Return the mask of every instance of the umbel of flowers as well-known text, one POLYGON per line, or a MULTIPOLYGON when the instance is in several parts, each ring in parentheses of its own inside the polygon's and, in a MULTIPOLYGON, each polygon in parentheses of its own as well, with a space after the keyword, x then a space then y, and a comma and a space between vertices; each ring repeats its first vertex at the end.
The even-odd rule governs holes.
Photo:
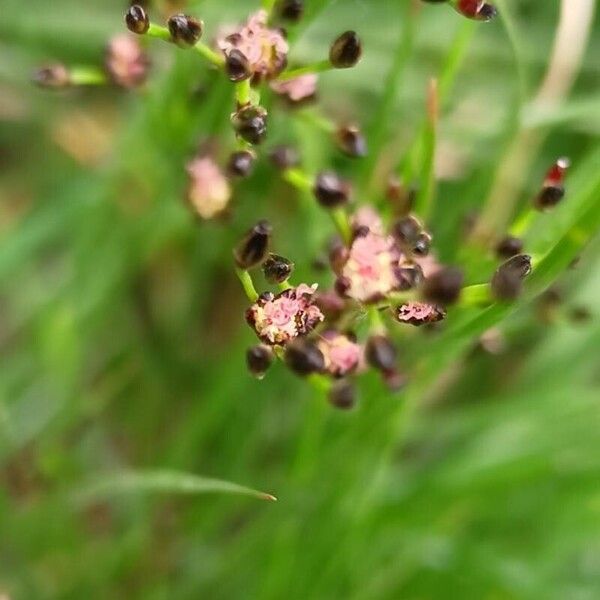
MULTIPOLYGON (((323 290, 311 281, 294 281, 295 264, 290 259, 273 252, 273 229, 266 219, 254 223, 233 250, 233 264, 249 301, 244 316, 257 341, 246 352, 247 369, 256 377, 263 378, 276 361, 327 391, 332 405, 348 410, 356 403, 355 379, 367 370, 375 371, 390 390, 400 390, 411 375, 402 367, 396 341, 398 331, 438 329, 453 318, 455 305, 484 307, 493 303, 512 302, 521 294, 524 280, 535 267, 535 257, 525 253, 524 235, 537 211, 550 211, 565 197, 565 177, 570 161, 561 157, 550 167, 537 194, 505 234, 491 246, 500 263, 485 282, 466 282, 461 267, 442 264, 436 257, 434 240, 412 190, 397 179, 390 179, 387 205, 370 206, 368 197, 354 198, 354 184, 326 166, 315 173, 304 172, 300 155, 292 146, 277 146, 267 154, 272 166, 287 183, 308 194, 332 223, 335 234, 328 253, 328 283, 323 290), (256 292, 254 272, 260 269, 269 289, 256 292)), ((331 69, 349 69, 359 63, 364 48, 356 31, 344 31, 331 42, 328 55, 314 64, 289 66, 290 44, 281 23, 292 23, 303 17, 303 0, 267 2, 236 27, 224 27, 212 43, 204 43, 204 21, 186 14, 172 15, 164 26, 152 22, 144 7, 131 5, 124 18, 130 33, 120 33, 108 42, 102 67, 71 68, 61 64, 48 65, 36 72, 35 81, 44 87, 63 88, 79 85, 113 85, 129 90, 142 86, 148 78, 150 62, 138 36, 160 39, 179 49, 195 52, 235 87, 235 102, 231 109, 231 136, 220 144, 227 149, 227 160, 220 161, 214 152, 201 152, 184 165, 188 178, 186 198, 193 214, 204 221, 227 214, 237 181, 251 175, 269 131, 269 113, 261 103, 261 94, 268 90, 280 96, 286 109, 316 101, 319 75, 331 69)), ((357 160, 368 153, 367 140, 356 123, 334 125, 327 121, 324 127, 342 153, 357 160)), ((465 17, 487 22, 496 13, 493 6, 481 0, 424 0, 429 3, 448 4, 465 17)), ((435 87, 428 105, 436 107, 435 87)))

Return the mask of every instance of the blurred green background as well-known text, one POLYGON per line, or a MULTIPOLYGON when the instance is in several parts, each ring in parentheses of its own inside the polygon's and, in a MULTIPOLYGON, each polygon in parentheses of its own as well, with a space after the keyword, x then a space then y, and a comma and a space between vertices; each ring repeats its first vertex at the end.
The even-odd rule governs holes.
MULTIPOLYGON (((199 56, 157 43, 149 45, 154 65, 150 83, 139 93, 100 88, 52 93, 31 87, 30 72, 41 63, 100 64, 108 37, 123 30, 124 0, 0 0, 0 597, 13 599, 80 598, 282 598, 531 599, 592 600, 600 597, 600 253, 598 238, 587 247, 577 268, 560 278, 566 297, 550 326, 541 322, 534 303, 524 303, 500 324, 506 347, 494 357, 480 350, 473 336, 436 376, 411 389, 416 411, 399 411, 408 398, 388 393, 374 376, 363 378, 359 407, 348 413, 335 411, 311 388, 276 365, 263 382, 253 381, 244 368, 244 350, 254 339, 243 319, 245 300, 231 269, 231 246, 257 217, 273 221, 277 251, 296 260, 299 281, 330 281, 310 267, 331 233, 329 221, 282 183, 262 158, 250 180, 236 184, 233 215, 224 222, 197 223, 184 206, 185 163, 204 139, 218 137, 223 160, 233 143, 228 121, 233 94, 231 85, 206 69, 199 56), (242 496, 180 493, 76 494, 120 470, 146 472, 165 469, 228 480, 277 494, 277 504, 242 496), (591 310, 591 318, 579 324, 568 316, 578 306, 591 310)), ((426 5, 407 26, 406 0, 314 0, 291 57, 300 61, 320 58, 339 31, 356 28, 364 39, 364 59, 356 69, 321 76, 321 111, 363 123, 370 138, 390 139, 380 163, 393 167, 409 148, 423 119, 426 81, 441 72, 452 51, 465 47, 443 106, 439 147, 440 190, 432 224, 439 255, 448 262, 458 257, 463 217, 482 205, 508 141, 515 134, 522 98, 530 98, 545 72, 559 15, 558 0, 507 0, 497 3, 509 18, 484 25, 468 23, 446 6, 426 5), (385 74, 402 51, 407 59, 397 88, 391 89, 385 74), (392 97, 381 115, 376 111, 387 91, 392 97)), ((600 167, 600 34, 597 14, 583 64, 569 99, 543 120, 547 135, 527 177, 522 202, 535 192, 548 165, 560 154, 573 158, 573 189, 597 184, 600 167)), ((362 167, 340 156, 324 132, 279 107, 274 108, 267 147, 282 141, 298 144, 310 172, 328 163, 351 175, 362 167)), ((205 19, 208 36, 256 7, 250 0, 209 0, 188 3, 189 11, 205 19)), ((429 353, 436 337, 411 335, 401 338, 401 357, 409 371, 414 355, 429 353)), ((550 217, 535 232, 540 244, 556 233, 550 217)), ((153 18, 171 9, 156 1, 153 18)), ((568 198, 557 222, 569 219, 568 198)))

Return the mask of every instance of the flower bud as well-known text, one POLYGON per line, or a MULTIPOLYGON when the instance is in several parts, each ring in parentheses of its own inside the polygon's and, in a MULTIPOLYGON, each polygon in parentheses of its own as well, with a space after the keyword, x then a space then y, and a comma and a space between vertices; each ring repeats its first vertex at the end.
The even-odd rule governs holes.
POLYGON ((292 22, 297 22, 302 18, 304 11, 304 0, 280 0, 278 8, 279 14, 281 18, 292 22))
POLYGON ((365 349, 365 356, 368 363, 374 368, 380 371, 390 371, 396 368, 397 353, 396 348, 388 337, 384 335, 373 335, 368 338, 365 349))
POLYGON ((263 107, 248 105, 239 109, 233 116, 232 120, 235 131, 240 137, 249 143, 255 145, 259 144, 263 141, 267 131, 267 112, 263 107))
POLYGON ((364 157, 367 153, 367 146, 365 137, 357 126, 353 125, 349 125, 338 128, 335 136, 336 142, 341 151, 345 153, 348 156, 355 158, 364 157))
POLYGON ((262 220, 249 230, 234 250, 234 258, 238 267, 242 269, 249 269, 263 262, 267 256, 272 230, 271 226, 266 220, 262 220))
POLYGON ((359 61, 362 54, 362 43, 355 31, 346 31, 337 38, 331 45, 329 55, 329 59, 333 67, 340 69, 354 67, 359 61))
POLYGON ((190 16, 182 14, 177 14, 170 17, 167 24, 170 33, 174 42, 182 46, 194 46, 200 39, 202 35, 204 25, 202 21, 190 16))
POLYGON ((534 204, 537 209, 541 211, 549 210, 555 207, 563 198, 565 194, 565 190, 563 186, 559 185, 550 185, 548 186, 544 186, 535 199, 534 204))
POLYGON ((262 379, 273 362, 273 354, 272 349, 268 346, 263 344, 259 344, 248 348, 246 355, 246 363, 250 373, 259 379, 262 379))
POLYGON ((247 177, 252 171, 255 160, 255 155, 251 152, 247 150, 233 152, 230 156, 227 167, 227 170, 230 175, 238 177, 247 177))
POLYGON ((38 69, 33 75, 33 82, 40 87, 56 89, 68 87, 71 83, 70 78, 70 74, 66 66, 59 64, 52 64, 38 69))
POLYGON ((490 286, 491 286, 492 295, 498 300, 509 301, 515 300, 520 294, 522 287, 522 281, 531 271, 531 256, 520 254, 511 258, 498 267, 492 278, 490 286))
POLYGON ((297 375, 304 376, 320 372, 325 368, 325 362, 323 354, 314 343, 304 340, 296 340, 286 346, 284 357, 285 364, 297 375))
POLYGON ((458 300, 464 280, 463 272, 459 268, 453 267, 445 267, 438 270, 425 279, 423 287, 423 296, 427 301, 445 306, 451 305, 458 300))
POLYGON ((337 174, 331 171, 323 171, 317 175, 313 189, 313 192, 318 202, 325 208, 332 208, 346 204, 349 200, 351 189, 349 183, 340 178, 337 174))
POLYGON ((498 14, 496 8, 492 5, 487 3, 482 0, 452 0, 452 4, 459 13, 469 18, 482 21, 489 21, 498 14))
POLYGON ((128 29, 132 32, 139 35, 145 34, 148 30, 150 24, 148 15, 145 9, 139 5, 135 4, 130 7, 125 16, 125 21, 128 29))
POLYGON ((292 147, 288 145, 280 145, 273 148, 269 154, 269 158, 274 167, 281 170, 284 170, 295 167, 299 164, 299 157, 297 151, 292 147))
POLYGON ((351 410, 356 404, 357 399, 356 396, 356 386, 350 381, 343 379, 335 382, 331 387, 329 391, 328 399, 331 405, 342 410, 351 410))
POLYGON ((417 190, 413 187, 406 187, 398 177, 393 175, 388 178, 386 189, 386 196, 392 206, 394 213, 401 216, 408 215, 413 208, 416 197, 417 190))
POLYGON ((392 233, 398 242, 405 248, 412 249, 416 244, 423 229, 422 225, 416 217, 410 215, 401 219, 394 224, 392 229, 392 233))
POLYGON ((522 252, 523 248, 523 241, 515 236, 507 235, 498 242, 495 248, 497 256, 505 259, 510 258, 522 252))
POLYGON ((235 82, 239 82, 249 78, 253 74, 248 60, 244 53, 239 50, 234 48, 226 54, 225 63, 225 70, 230 81, 235 82))
POLYGON ((282 283, 288 280, 294 269, 294 263, 282 256, 271 253, 263 265, 263 274, 268 283, 275 284, 282 283))

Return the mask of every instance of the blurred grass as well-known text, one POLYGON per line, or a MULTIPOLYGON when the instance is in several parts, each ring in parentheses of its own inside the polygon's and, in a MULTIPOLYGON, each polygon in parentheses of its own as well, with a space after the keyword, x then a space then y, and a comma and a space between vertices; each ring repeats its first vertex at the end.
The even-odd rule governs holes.
MULTIPOLYGON (((40 61, 98 62, 106 36, 121 30, 121 1, 30 0, 26 11, 17 0, 3 0, 0 24, 0 541, 0 590, 15 598, 386 598, 595 599, 600 593, 599 341, 600 246, 597 239, 585 250, 579 267, 560 278, 570 306, 590 306, 593 320, 579 327, 562 317, 552 328, 539 324, 531 302, 501 322, 509 348, 496 358, 468 349, 474 337, 510 310, 498 306, 481 315, 459 313, 440 337, 403 337, 402 358, 408 368, 425 356, 432 377, 417 380, 405 395, 390 396, 373 377, 364 379, 360 407, 349 415, 333 412, 313 391, 278 368, 257 383, 244 372, 243 351, 253 338, 242 319, 244 301, 230 268, 230 246, 254 218, 266 216, 274 223, 277 249, 297 262, 299 279, 327 281, 309 268, 331 229, 312 204, 295 198, 262 161, 249 183, 236 189, 236 210, 229 223, 196 224, 179 199, 186 183, 182 164, 206 135, 226 135, 231 87, 208 74, 196 56, 153 46, 155 76, 141 96, 101 90, 49 94, 30 88, 29 73, 40 61), (243 483, 275 493, 278 504, 257 503, 244 497, 130 495, 97 499, 77 510, 65 499, 85 481, 103 482, 115 470, 173 470, 243 483), (94 141, 85 156, 73 152, 78 135, 94 141), (399 444, 395 427, 402 427, 406 442, 399 444)), ((558 12, 558 3, 526 0, 510 4, 510 40, 500 21, 477 28, 443 105, 439 136, 445 176, 439 186, 433 225, 441 258, 453 260, 464 214, 481 205, 518 114, 520 71, 530 83, 543 75, 558 12)), ((365 57, 359 68, 322 77, 323 111, 367 123, 382 96, 385 119, 368 127, 378 144, 388 138, 391 167, 407 152, 422 123, 427 79, 442 72, 450 46, 463 22, 445 7, 426 6, 417 17, 408 61, 399 63, 395 94, 385 93, 386 72, 402 50, 405 11, 383 0, 310 3, 316 17, 299 38, 295 60, 318 58, 339 30, 355 28, 365 37, 365 57)), ((595 31, 572 97, 553 115, 524 115, 553 127, 523 191, 523 203, 533 194, 549 162, 559 155, 571 155, 574 165, 567 201, 553 215, 541 215, 527 245, 547 258, 528 291, 537 293, 579 253, 579 240, 569 233, 575 223, 592 235, 598 226, 600 36, 595 31)), ((356 164, 337 156, 323 134, 280 113, 273 119, 270 142, 297 141, 311 172, 327 161, 349 174, 356 164)), ((207 1, 196 4, 212 34, 217 22, 243 15, 248 3, 207 1)), ((471 273, 477 283, 492 272, 491 259, 471 273)))

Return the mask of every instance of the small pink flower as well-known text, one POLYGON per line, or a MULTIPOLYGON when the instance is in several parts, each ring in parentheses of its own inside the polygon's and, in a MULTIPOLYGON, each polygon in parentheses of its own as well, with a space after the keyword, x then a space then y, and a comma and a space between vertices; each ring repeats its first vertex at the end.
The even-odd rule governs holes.
POLYGON ((206 156, 195 158, 186 167, 189 178, 189 184, 187 196, 189 203, 195 212, 203 219, 211 219, 225 210, 231 197, 231 189, 228 181, 222 171, 212 158, 206 156))
POLYGON ((255 331, 258 337, 265 343, 273 345, 285 344, 296 337, 305 335, 311 332, 324 318, 320 310, 314 303, 313 295, 317 287, 301 284, 297 287, 285 290, 277 295, 270 293, 263 294, 246 312, 246 319, 248 323, 255 331))
POLYGON ((349 250, 348 257, 341 270, 338 282, 338 290, 341 282, 344 291, 344 295, 361 302, 373 302, 385 297, 391 292, 400 288, 402 284, 400 273, 402 255, 397 246, 393 237, 368 231, 365 235, 361 235, 355 238, 349 250))
POLYGON ((371 206, 366 205, 359 208, 354 214, 351 222, 353 230, 357 231, 362 228, 365 228, 372 232, 380 235, 384 235, 384 227, 383 222, 380 216, 371 206))
POLYGON ((317 346, 323 355, 325 360, 325 370, 334 377, 342 377, 355 371, 358 367, 361 361, 362 351, 361 347, 346 336, 335 331, 331 330, 323 333, 317 342, 317 346))
POLYGON ((395 316, 398 321, 418 326, 428 323, 432 323, 437 322, 445 318, 446 314, 445 310, 441 307, 436 305, 415 301, 410 301, 395 308, 395 316))
POLYGON ((287 98, 294 103, 309 99, 315 96, 318 78, 316 74, 305 74, 292 79, 280 81, 272 81, 270 84, 271 89, 276 93, 287 98))
POLYGON ((267 27, 268 15, 265 10, 260 10, 249 17, 248 21, 238 31, 217 40, 217 45, 226 56, 233 49, 239 50, 247 58, 254 80, 271 79, 277 76, 286 67, 289 46, 280 30, 267 27))
POLYGON ((137 39, 126 34, 121 34, 112 38, 107 47, 105 63, 107 72, 114 83, 125 88, 133 88, 143 84, 147 77, 149 65, 149 59, 142 49, 137 39))

